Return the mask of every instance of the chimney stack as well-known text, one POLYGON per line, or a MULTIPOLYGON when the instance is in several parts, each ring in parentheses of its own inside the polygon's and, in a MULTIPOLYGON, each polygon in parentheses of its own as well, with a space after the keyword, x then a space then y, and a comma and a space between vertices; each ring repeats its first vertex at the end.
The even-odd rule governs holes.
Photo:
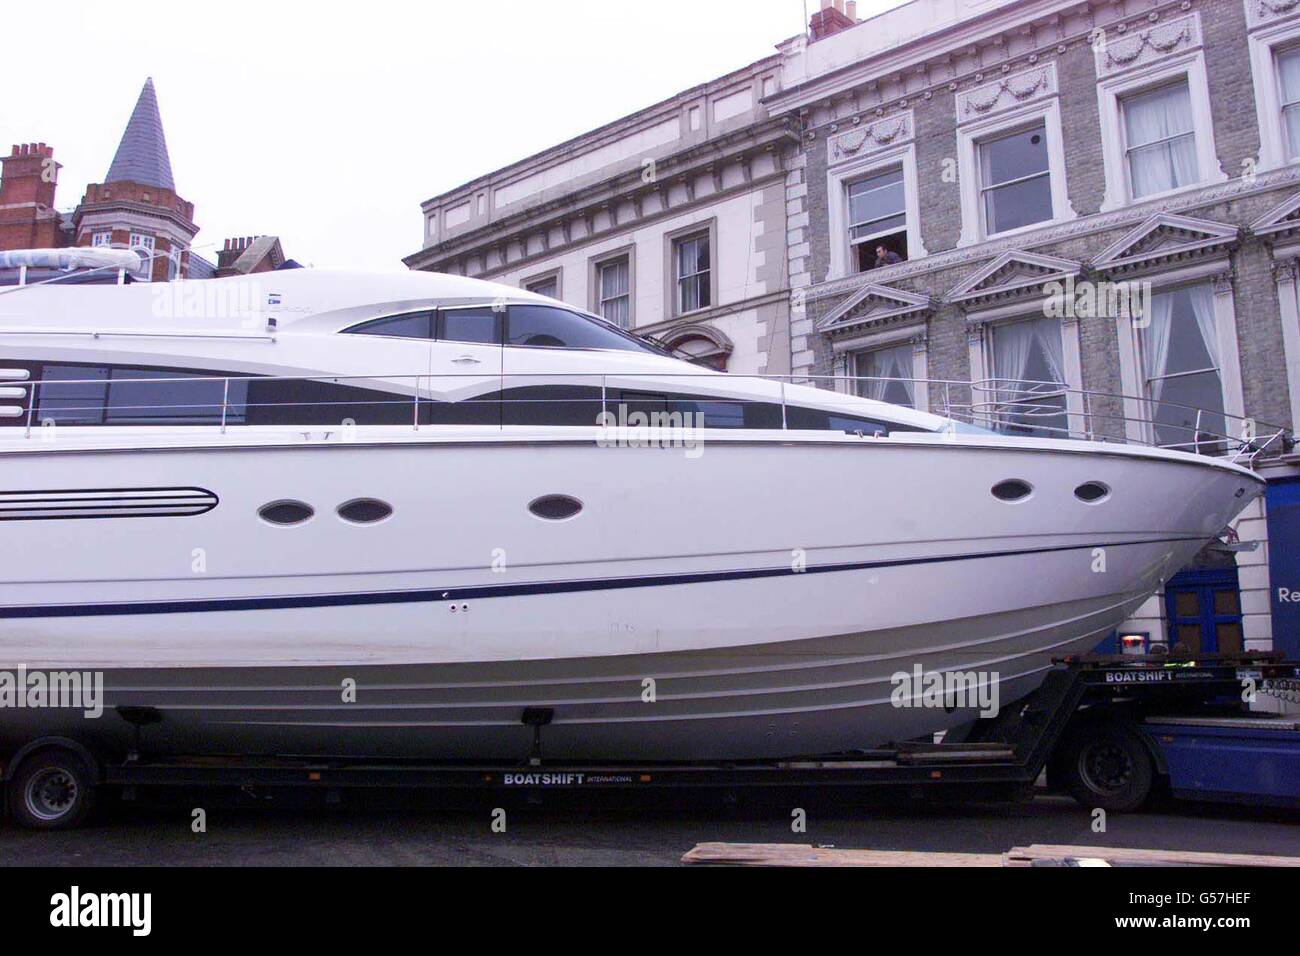
POLYGON ((845 0, 822 0, 821 9, 810 18, 809 28, 812 42, 818 41, 856 25, 856 2, 849 3, 853 10, 852 16, 845 13, 845 0))

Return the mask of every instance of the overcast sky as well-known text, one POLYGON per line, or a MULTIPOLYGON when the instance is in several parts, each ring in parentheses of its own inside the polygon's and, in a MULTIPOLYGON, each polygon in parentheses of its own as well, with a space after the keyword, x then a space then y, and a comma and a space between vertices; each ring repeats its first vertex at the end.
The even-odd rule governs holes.
MULTIPOLYGON (((427 0, 298 3, 281 0, 130 4, 65 2, 7 4, 5 53, 0 65, 0 149, 19 142, 46 142, 62 165, 57 203, 64 211, 75 207, 87 182, 102 181, 145 77, 154 77, 178 192, 196 205, 196 250, 211 260, 225 236, 279 234, 288 255, 316 266, 394 269, 421 244, 421 201, 490 171, 766 56, 778 42, 800 32, 805 8, 816 10, 819 0, 497 0, 490 2, 427 0)), ((895 0, 866 0, 860 16, 898 4, 895 0)))

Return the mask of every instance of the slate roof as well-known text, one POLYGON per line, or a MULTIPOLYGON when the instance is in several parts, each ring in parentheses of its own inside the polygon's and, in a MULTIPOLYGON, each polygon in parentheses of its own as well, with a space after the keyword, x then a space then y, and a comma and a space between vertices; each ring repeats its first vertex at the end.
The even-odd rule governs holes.
POLYGON ((145 82, 104 182, 130 182, 162 188, 176 192, 153 81, 150 77, 145 82))

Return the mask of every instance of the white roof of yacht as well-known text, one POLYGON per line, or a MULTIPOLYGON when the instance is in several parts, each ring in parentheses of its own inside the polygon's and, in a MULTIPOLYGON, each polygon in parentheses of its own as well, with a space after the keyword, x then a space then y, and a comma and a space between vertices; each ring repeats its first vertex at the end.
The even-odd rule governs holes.
POLYGON ((272 316, 281 332, 313 316, 362 308, 380 313, 393 309, 428 307, 438 303, 491 302, 495 300, 557 302, 524 290, 473 278, 418 271, 382 273, 315 269, 294 269, 215 279, 117 285, 80 285, 53 283, 0 289, 0 326, 11 329, 72 330, 157 330, 182 328, 189 331, 248 331, 252 317, 260 327, 272 316))

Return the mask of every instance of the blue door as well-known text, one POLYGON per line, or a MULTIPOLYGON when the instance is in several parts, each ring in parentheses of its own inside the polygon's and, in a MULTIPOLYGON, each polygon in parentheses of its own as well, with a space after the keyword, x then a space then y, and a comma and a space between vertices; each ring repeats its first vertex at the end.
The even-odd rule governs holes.
POLYGON ((1170 649, 1182 643, 1192 655, 1240 653, 1244 648, 1242 620, 1237 570, 1233 569, 1185 570, 1171 578, 1166 587, 1165 599, 1170 649))
POLYGON ((1300 551, 1300 479, 1271 480, 1266 491, 1269 563, 1273 640, 1274 650, 1283 654, 1287 660, 1300 659, 1300 551))

